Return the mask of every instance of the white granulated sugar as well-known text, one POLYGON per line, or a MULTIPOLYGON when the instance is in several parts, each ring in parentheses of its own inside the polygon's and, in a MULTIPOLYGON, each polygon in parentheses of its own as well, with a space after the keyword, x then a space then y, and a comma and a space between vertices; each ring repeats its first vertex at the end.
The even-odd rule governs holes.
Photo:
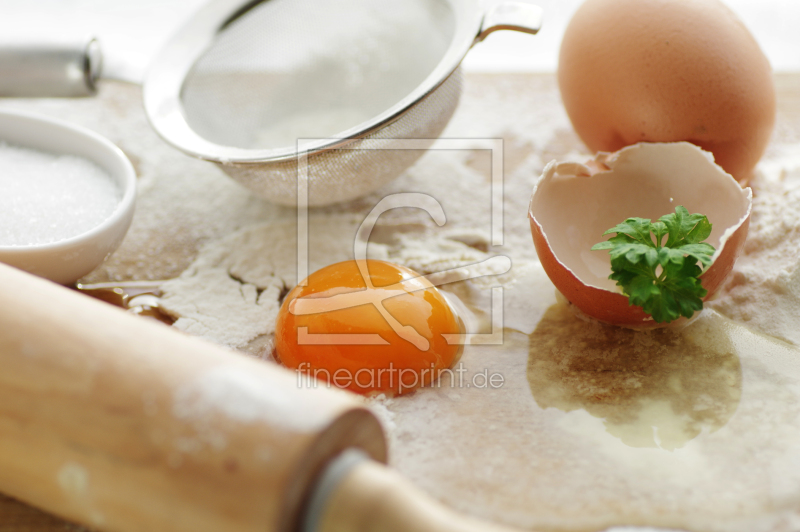
POLYGON ((115 211, 121 198, 121 191, 108 174, 93 163, 82 157, 67 155, 55 155, 31 149, 13 146, 0 141, 0 246, 25 246, 52 243, 80 235, 99 225, 115 211))

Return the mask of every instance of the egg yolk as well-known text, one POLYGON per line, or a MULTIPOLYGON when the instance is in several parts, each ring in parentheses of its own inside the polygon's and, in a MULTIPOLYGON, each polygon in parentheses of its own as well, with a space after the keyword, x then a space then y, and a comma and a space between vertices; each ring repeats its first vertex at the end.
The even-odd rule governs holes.
POLYGON ((433 382, 458 361, 462 348, 462 324, 442 294, 429 281, 410 269, 384 261, 367 260, 342 262, 325 267, 312 274, 288 294, 279 312, 276 325, 275 348, 276 358, 287 367, 296 369, 323 382, 361 394, 384 393, 391 395, 405 393, 433 382))

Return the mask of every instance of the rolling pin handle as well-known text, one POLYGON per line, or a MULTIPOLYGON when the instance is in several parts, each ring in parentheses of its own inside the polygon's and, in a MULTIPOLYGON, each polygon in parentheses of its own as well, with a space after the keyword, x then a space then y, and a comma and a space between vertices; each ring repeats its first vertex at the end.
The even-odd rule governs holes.
POLYGON ((417 488, 400 474, 386 466, 369 459, 358 451, 347 451, 332 461, 317 483, 310 500, 302 532, 402 532, 417 531, 440 532, 513 532, 511 529, 460 515, 446 507, 417 488))
POLYGON ((320 529, 323 516, 329 500, 342 481, 352 470, 356 466, 369 458, 363 451, 354 448, 347 450, 331 461, 321 475, 311 493, 300 529, 301 532, 316 532, 320 529))

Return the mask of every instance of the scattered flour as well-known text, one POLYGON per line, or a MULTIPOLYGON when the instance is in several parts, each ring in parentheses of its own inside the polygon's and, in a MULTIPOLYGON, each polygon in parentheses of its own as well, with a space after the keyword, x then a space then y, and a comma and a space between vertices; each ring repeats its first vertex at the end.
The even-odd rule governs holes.
MULTIPOLYGON (((160 308, 177 319, 174 326, 189 333, 223 345, 240 348, 262 336, 272 334, 282 298, 298 281, 296 262, 296 225, 285 222, 250 226, 205 247, 196 260, 180 277, 164 284, 160 308)), ((486 235, 477 231, 418 229, 413 233, 397 233, 390 241, 370 243, 368 254, 370 258, 387 260, 407 266, 422 274, 429 274, 432 281, 473 302, 479 312, 489 313, 491 306, 491 286, 517 286, 505 292, 510 322, 523 331, 531 330, 542 311, 519 313, 519 309, 541 302, 549 304, 551 297, 538 298, 531 290, 552 294, 552 286, 540 266, 534 262, 519 260, 519 275, 498 269, 495 263, 483 263, 492 255, 477 248, 489 246, 486 235), (459 282, 469 278, 466 286, 459 282)), ((360 222, 357 217, 340 215, 310 217, 309 273, 329 264, 353 258, 353 249, 360 222)), ((376 232, 387 228, 379 225, 376 232)), ((398 227, 389 225, 391 231, 398 227)))
POLYGON ((754 190, 753 208, 748 236, 742 256, 737 261, 732 272, 719 296, 709 305, 729 317, 761 332, 795 344, 800 344, 800 239, 800 149, 786 152, 761 166, 760 171, 752 186, 754 190))
MULTIPOLYGON (((162 309, 177 319, 174 326, 191 334, 231 347, 241 347, 257 337, 273 333, 281 296, 298 283, 296 263, 297 250, 296 225, 288 222, 250 226, 205 247, 191 266, 179 277, 163 285, 162 309)), ((309 220, 310 246, 310 272, 325 265, 348 259, 352 256, 353 241, 359 222, 354 216, 314 217, 309 220)))
POLYGON ((387 434, 391 434, 396 430, 397 426, 394 420, 396 414, 389 409, 395 399, 387 397, 383 394, 378 394, 380 395, 364 399, 367 405, 378 418, 384 430, 387 434))
POLYGON ((80 235, 99 225, 114 212, 121 198, 121 191, 106 172, 85 158, 71 155, 55 155, 31 149, 13 146, 0 141, 0 246, 26 246, 56 242, 80 235))
POLYGON ((58 484, 68 497, 79 499, 86 497, 89 481, 89 475, 86 469, 79 464, 73 462, 69 462, 62 465, 57 474, 58 484))

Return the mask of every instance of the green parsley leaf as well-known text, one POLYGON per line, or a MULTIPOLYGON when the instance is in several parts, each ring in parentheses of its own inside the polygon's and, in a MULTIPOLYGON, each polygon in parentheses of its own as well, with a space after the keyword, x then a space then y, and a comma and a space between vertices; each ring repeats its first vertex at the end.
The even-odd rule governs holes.
POLYGON ((699 277, 710 264, 716 248, 702 241, 709 237, 712 227, 707 217, 701 214, 690 214, 684 206, 677 206, 674 213, 664 215, 655 222, 641 218, 630 218, 603 233, 605 235, 616 234, 606 241, 594 245, 591 250, 609 250, 612 272, 610 276, 628 297, 631 305, 639 306, 658 323, 669 322, 683 316, 688 318, 703 307, 702 299, 707 293, 700 283, 699 277))

